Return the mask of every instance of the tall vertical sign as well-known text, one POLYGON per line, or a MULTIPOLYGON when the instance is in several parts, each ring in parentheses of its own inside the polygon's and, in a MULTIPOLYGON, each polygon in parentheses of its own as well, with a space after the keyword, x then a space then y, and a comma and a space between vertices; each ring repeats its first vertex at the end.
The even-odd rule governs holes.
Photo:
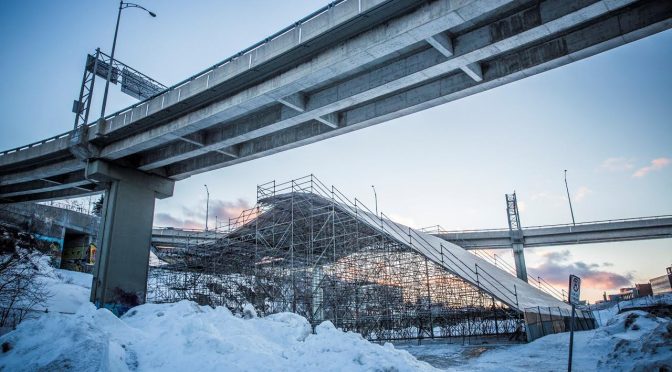
POLYGON ((575 306, 579 303, 580 299, 580 290, 581 280, 578 276, 570 275, 569 280, 569 285, 568 298, 571 305, 572 306, 570 324, 570 330, 569 353, 568 368, 568 372, 571 372, 572 364, 573 342, 574 329, 575 321, 575 306))

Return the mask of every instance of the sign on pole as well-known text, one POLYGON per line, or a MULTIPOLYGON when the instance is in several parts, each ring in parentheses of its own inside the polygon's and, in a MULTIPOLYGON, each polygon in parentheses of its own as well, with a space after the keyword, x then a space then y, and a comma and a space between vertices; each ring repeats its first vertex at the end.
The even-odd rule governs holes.
POLYGON ((580 288, 581 280, 578 276, 570 275, 569 280, 569 302, 571 305, 570 332, 569 349, 568 372, 571 372, 572 368, 573 341, 574 330, 575 312, 575 308, 578 303, 579 305, 580 295, 580 288))
POLYGON ((579 277, 574 275, 570 275, 569 280, 569 303, 573 305, 575 305, 579 304, 580 298, 580 290, 581 280, 579 277))

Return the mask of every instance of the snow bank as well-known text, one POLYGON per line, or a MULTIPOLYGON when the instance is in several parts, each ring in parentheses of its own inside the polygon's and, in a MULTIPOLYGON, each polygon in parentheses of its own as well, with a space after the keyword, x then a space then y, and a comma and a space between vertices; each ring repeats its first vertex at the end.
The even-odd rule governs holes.
MULTIPOLYGON (((603 327, 589 331, 575 332, 573 369, 579 371, 663 371, 672 369, 672 321, 668 318, 660 318, 643 311, 629 311, 615 316, 603 327)), ((460 366, 459 370, 472 371, 566 371, 567 365, 569 333, 549 335, 526 344, 493 349, 485 352, 479 358, 473 359, 466 365, 460 366)))
POLYGON ((286 371, 302 370, 339 371, 412 371, 433 370, 432 366, 417 360, 406 351, 395 349, 390 343, 383 346, 370 343, 357 334, 339 331, 329 322, 321 323, 314 334, 306 318, 290 313, 282 313, 260 318, 251 306, 246 306, 243 316, 235 315, 225 308, 210 308, 187 301, 171 304, 147 304, 135 308, 119 319, 106 309, 97 309, 88 302, 88 290, 91 280, 90 275, 43 268, 47 274, 44 282, 54 293, 50 307, 63 311, 79 305, 75 314, 65 314, 52 311, 20 324, 16 330, 0 337, 0 344, 6 344, 11 350, 0 354, 0 370, 17 371, 50 370, 105 371, 175 371, 198 370, 259 371, 263 370, 286 371))
POLYGON ((615 302, 596 305, 600 307, 593 311, 594 316, 600 326, 604 326, 621 311, 624 311, 633 308, 652 306, 665 304, 672 305, 672 293, 662 294, 663 295, 641 297, 630 300, 622 301, 618 303, 615 302))
POLYGON ((614 343, 610 346, 608 354, 602 356, 597 364, 598 368, 606 370, 651 371, 672 369, 672 323, 669 319, 659 318, 647 312, 637 310, 620 314, 609 321, 606 326, 597 331, 598 336, 609 339, 614 343))
POLYGON ((51 313, 34 320, 25 321, 14 331, 0 338, 0 343, 9 343, 11 350, 0 355, 0 369, 19 371, 71 369, 81 371, 172 370, 176 371, 203 370, 257 371, 264 370, 288 371, 299 370, 385 370, 406 371, 433 370, 428 364, 418 361, 405 351, 397 350, 391 345, 382 346, 370 343, 357 334, 340 332, 328 321, 316 327, 316 334, 312 334, 310 325, 305 318, 289 313, 276 314, 263 318, 244 319, 233 315, 225 308, 201 307, 192 302, 183 301, 175 304, 149 304, 136 307, 120 319, 105 309, 96 309, 92 304, 83 305, 75 315, 51 313))

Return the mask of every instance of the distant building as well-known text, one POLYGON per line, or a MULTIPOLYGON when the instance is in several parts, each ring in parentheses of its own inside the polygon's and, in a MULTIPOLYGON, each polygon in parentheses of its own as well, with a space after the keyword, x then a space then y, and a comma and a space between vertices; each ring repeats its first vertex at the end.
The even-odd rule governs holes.
POLYGON ((653 294, 652 287, 650 283, 644 283, 642 284, 637 284, 633 287, 626 287, 620 288, 618 293, 612 294, 607 295, 606 292, 603 294, 604 300, 599 302, 615 301, 630 300, 636 298, 648 296, 653 294))
POLYGON ((652 289, 652 287, 650 283, 644 283, 642 284, 635 284, 635 286, 637 293, 637 297, 640 297, 649 296, 653 294, 652 289))
POLYGON ((629 293, 625 293, 609 294, 608 297, 609 301, 620 301, 632 299, 632 294, 631 292, 629 293))
POLYGON ((652 292, 655 295, 667 293, 672 293, 672 266, 666 268, 667 274, 662 276, 650 279, 650 283, 652 292))

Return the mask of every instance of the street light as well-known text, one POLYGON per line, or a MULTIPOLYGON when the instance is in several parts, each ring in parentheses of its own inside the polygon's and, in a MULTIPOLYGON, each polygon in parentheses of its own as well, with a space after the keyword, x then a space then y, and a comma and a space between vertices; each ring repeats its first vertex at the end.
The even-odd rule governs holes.
POLYGON ((118 14, 111 53, 110 58, 110 62, 108 68, 103 100, 102 104, 101 115, 101 119, 104 118, 109 87, 109 83, 111 79, 117 38, 120 20, 121 12, 123 9, 130 8, 137 8, 141 9, 145 11, 152 17, 156 17, 156 14, 137 4, 131 3, 126 3, 121 0, 119 5, 118 14))
POLYGON ((374 194, 375 202, 375 206, 376 216, 378 216, 378 206, 377 195, 376 190, 374 185, 370 186, 372 187, 374 194))
POLYGON ((207 194, 206 203, 206 213, 205 230, 207 233, 208 229, 208 223, 209 205, 209 192, 207 184, 204 185, 207 194))
POLYGON ((564 170, 564 179, 566 187, 567 194, 569 203, 570 211, 573 225, 575 225, 575 221, 572 207, 570 194, 568 189, 567 178, 567 170, 564 170))

